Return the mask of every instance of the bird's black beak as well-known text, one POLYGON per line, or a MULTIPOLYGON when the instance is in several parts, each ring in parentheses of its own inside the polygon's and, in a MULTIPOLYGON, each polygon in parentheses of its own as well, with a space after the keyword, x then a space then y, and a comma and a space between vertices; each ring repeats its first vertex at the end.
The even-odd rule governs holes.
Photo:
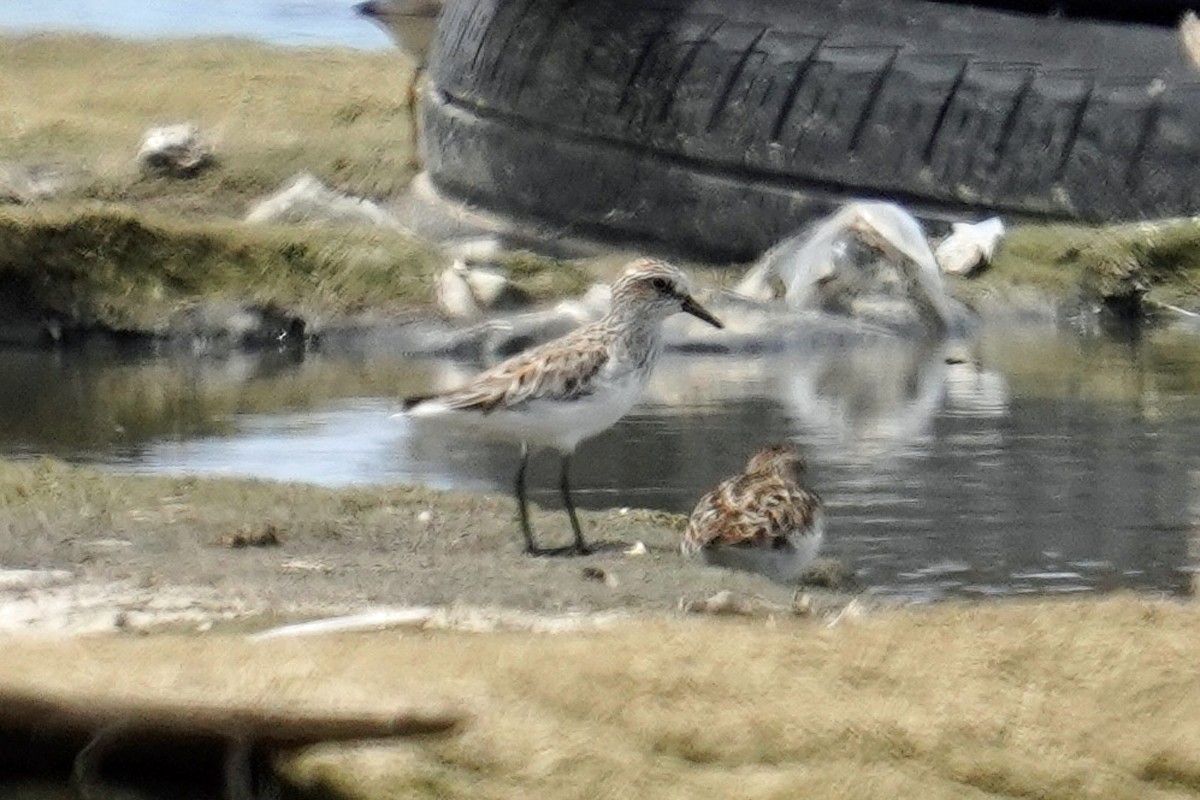
POLYGON ((378 9, 375 3, 370 0, 366 0, 366 2, 361 2, 353 6, 353 10, 360 16, 371 18, 379 18, 378 9))
POLYGON ((723 323, 702 306, 693 298, 689 295, 684 295, 682 299, 681 310, 719 329, 724 327, 723 323))

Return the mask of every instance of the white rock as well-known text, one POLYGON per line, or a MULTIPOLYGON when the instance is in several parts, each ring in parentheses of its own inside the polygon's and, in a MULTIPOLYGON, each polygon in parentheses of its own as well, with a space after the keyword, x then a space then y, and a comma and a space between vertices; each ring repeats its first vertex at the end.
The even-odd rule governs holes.
POLYGON ((1180 23, 1180 37, 1183 48, 1190 62, 1194 68, 1200 69, 1200 21, 1195 12, 1188 10, 1184 15, 1180 23))
POLYGON ((62 165, 54 164, 22 164, 7 162, 0 162, 0 204, 7 203, 25 204, 52 198, 80 181, 76 172, 62 165))
POLYGON ((144 170, 181 177, 193 175, 213 163, 212 145, 204 139, 195 125, 188 123, 183 123, 149 129, 144 135, 136 157, 144 170))
POLYGON ((497 259, 504 254, 505 249, 499 237, 489 235, 451 240, 442 244, 442 250, 453 259, 471 263, 497 259))
POLYGON ((371 201, 337 192, 325 186, 319 179, 308 173, 301 173, 277 193, 256 203, 247 215, 244 221, 252 223, 333 223, 400 227, 399 222, 386 211, 371 201))
POLYGON ((484 308, 495 308, 514 288, 506 274, 499 268, 492 266, 477 266, 467 267, 463 264, 464 276, 465 280, 477 302, 484 308))
POLYGON ((283 571, 290 572, 308 572, 333 573, 333 568, 326 564, 316 561, 301 559, 292 559, 282 563, 280 567, 283 571))
POLYGON ((490 310, 510 310, 528 305, 528 296, 511 282, 502 269, 491 265, 468 266, 464 260, 459 259, 435 278, 435 300, 440 309, 451 318, 469 320, 478 319, 490 310))
POLYGON ((1001 239, 1006 231, 1001 219, 996 217, 977 223, 954 223, 952 233, 939 244, 935 251, 935 257, 942 271, 950 274, 968 275, 990 262, 1001 239))
POLYGON ((435 277, 434 287, 435 301, 439 309, 451 319, 472 320, 482 316, 482 309, 476 300, 470 285, 466 279, 465 266, 462 261, 457 261, 435 277))

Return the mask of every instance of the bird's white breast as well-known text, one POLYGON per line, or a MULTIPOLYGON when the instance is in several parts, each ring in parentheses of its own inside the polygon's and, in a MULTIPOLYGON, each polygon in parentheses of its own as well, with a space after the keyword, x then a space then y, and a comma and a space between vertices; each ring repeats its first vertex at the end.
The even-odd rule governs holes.
POLYGON ((645 384, 646 371, 616 371, 605 368, 597 375, 589 391, 574 399, 538 399, 522 402, 511 408, 503 406, 488 411, 455 409, 435 400, 423 402, 407 412, 408 416, 433 423, 468 429, 491 438, 520 442, 539 447, 551 447, 562 452, 570 452, 582 441, 595 435, 612 426, 634 406, 640 397, 645 384))

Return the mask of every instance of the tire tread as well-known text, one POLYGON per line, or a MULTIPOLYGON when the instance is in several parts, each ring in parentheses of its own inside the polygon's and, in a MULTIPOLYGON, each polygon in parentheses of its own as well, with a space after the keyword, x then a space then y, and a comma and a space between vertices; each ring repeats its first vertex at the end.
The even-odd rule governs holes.
MULTIPOLYGON (((698 186, 720 178, 744 185, 746 214, 777 205, 789 214, 805 203, 768 199, 793 185, 795 191, 899 198, 935 209, 987 209, 1099 221, 1200 212, 1200 88, 1167 30, 1034 18, 923 0, 880 0, 868 25, 858 0, 744 0, 721 5, 713 0, 449 0, 430 70, 438 90, 459 110, 470 109, 543 137, 536 150, 547 158, 527 164, 498 149, 490 157, 508 170, 574 169, 564 155, 567 141, 589 140, 607 153, 579 175, 550 178, 545 196, 526 211, 571 217, 579 213, 561 198, 581 190, 562 185, 604 177, 614 220, 665 203, 652 217, 662 218, 679 207, 707 208, 698 186), (643 166, 654 159, 682 199, 673 209, 670 188, 649 186, 643 166), (971 20, 989 34, 972 35, 971 20)), ((443 185, 472 185, 447 158, 434 158, 433 179, 443 185)), ((783 218, 753 225, 773 232, 791 230, 797 221, 783 218)), ((504 197, 476 184, 479 200, 504 203, 504 197)), ((427 121, 444 107, 430 104, 427 121)))

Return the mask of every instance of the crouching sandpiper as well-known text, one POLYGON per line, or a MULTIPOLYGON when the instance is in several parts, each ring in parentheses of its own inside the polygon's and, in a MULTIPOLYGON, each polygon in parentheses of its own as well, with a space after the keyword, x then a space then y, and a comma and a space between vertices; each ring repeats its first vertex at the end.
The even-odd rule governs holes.
POLYGON ((520 443, 521 454, 514 487, 526 552, 535 555, 556 552, 537 548, 530 528, 524 480, 531 448, 544 447, 556 450, 561 456, 560 491, 574 534, 573 552, 580 554, 589 552, 570 493, 569 476, 570 458, 579 443, 613 426, 638 400, 662 349, 661 324, 676 312, 688 313, 720 329, 723 324, 692 297, 684 273, 664 261, 646 258, 631 262, 612 286, 611 308, 603 318, 552 341, 519 354, 482 373, 464 387, 442 394, 406 398, 402 415, 464 428, 482 435, 520 443))
POLYGON ((681 547, 684 556, 700 555, 710 565, 760 573, 773 580, 785 583, 795 582, 814 561, 824 537, 824 517, 821 497, 803 486, 804 459, 789 445, 777 445, 761 450, 750 459, 743 473, 724 481, 700 499, 690 518, 681 547))

